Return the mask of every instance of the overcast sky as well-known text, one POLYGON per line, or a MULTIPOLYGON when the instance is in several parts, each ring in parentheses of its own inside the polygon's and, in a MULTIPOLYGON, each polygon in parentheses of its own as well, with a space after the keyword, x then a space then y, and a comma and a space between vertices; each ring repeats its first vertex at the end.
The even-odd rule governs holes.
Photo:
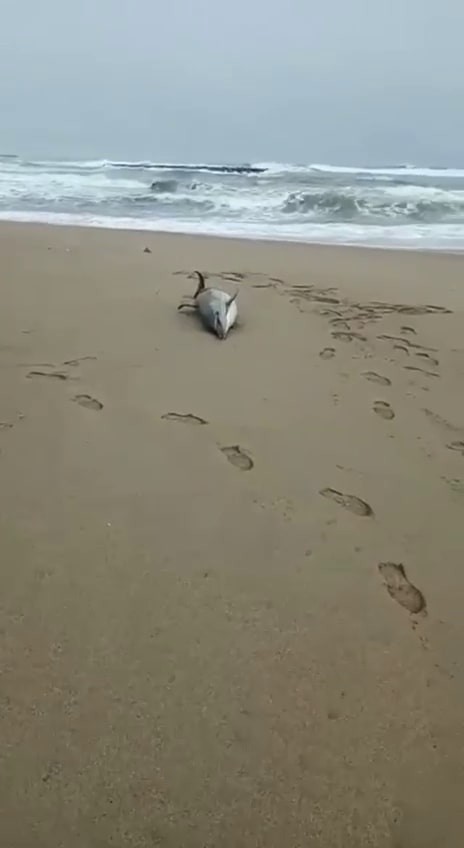
POLYGON ((464 165, 464 0, 232 0, 2 0, 0 30, 0 151, 40 156, 143 158, 173 161, 281 161, 362 164, 412 162, 419 164, 464 165))

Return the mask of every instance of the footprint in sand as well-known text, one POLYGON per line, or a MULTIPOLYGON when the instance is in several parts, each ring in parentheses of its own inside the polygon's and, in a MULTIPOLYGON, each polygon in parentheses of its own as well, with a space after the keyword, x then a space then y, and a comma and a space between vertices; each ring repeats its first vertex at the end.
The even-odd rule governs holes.
POLYGON ((384 386, 391 386, 391 381, 390 379, 375 372, 369 371, 362 374, 368 381, 384 386))
POLYGON ((184 423, 196 425, 205 425, 209 423, 206 420, 194 414, 190 413, 185 414, 173 412, 169 412, 161 416, 162 419, 179 423, 184 423))
POLYGON ((89 409, 96 411, 100 411, 103 407, 102 403, 96 399, 86 394, 77 394, 72 400, 77 403, 84 408, 89 409))
POLYGON ((63 381, 69 379, 69 375, 65 374, 64 372, 56 371, 47 372, 35 370, 29 372, 26 376, 28 378, 45 377, 59 380, 63 381))
POLYGON ((447 448, 454 451, 460 452, 464 457, 464 441, 453 441, 447 445, 447 448))
POLYGON ((411 613, 416 614, 426 609, 426 603, 425 598, 421 591, 411 583, 408 579, 403 565, 390 562, 386 562, 378 564, 378 569, 384 580, 386 589, 392 598, 411 613))
POLYGON ((252 469, 254 465, 252 458, 238 445, 231 446, 227 446, 219 448, 231 464, 243 471, 248 471, 252 469))
POLYGON ((379 416, 386 420, 391 420, 395 417, 395 413, 390 404, 384 401, 379 400, 374 402, 373 411, 379 416))
POLYGON ((342 318, 338 317, 334 317, 336 318, 329 319, 329 323, 335 328, 339 328, 337 329, 342 330, 350 331, 350 326, 348 322, 342 318))
POLYGON ((429 354, 425 352, 418 352, 417 351, 416 356, 427 360, 433 367, 438 367, 439 365, 439 360, 433 357, 429 354))
POLYGON ((464 481, 457 478, 450 479, 445 477, 440 478, 443 479, 453 491, 459 494, 464 494, 464 481))
POLYGON ((325 360, 332 358, 335 356, 336 351, 334 348, 328 347, 326 348, 325 348, 319 352, 319 357, 325 360))
POLYGON ((319 491, 319 494, 326 498, 330 499, 357 515, 362 516, 373 516, 373 511, 370 505, 355 495, 343 493, 331 488, 325 488, 319 491))
POLYGON ((405 325, 400 328, 401 333, 409 335, 409 334, 413 335, 417 335, 417 331, 411 326, 405 325))

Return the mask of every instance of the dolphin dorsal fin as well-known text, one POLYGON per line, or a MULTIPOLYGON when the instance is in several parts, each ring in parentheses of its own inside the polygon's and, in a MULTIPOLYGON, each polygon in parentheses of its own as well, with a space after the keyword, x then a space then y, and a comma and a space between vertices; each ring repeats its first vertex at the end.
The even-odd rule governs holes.
POLYGON ((238 289, 234 294, 230 296, 229 300, 227 302, 226 309, 228 310, 232 304, 233 304, 236 299, 238 295, 238 289))

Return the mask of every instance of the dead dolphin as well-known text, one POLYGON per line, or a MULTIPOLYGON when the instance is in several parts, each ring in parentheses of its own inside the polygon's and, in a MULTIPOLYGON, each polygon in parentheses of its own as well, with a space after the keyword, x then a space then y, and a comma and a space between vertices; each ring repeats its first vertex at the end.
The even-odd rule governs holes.
POLYGON ((178 305, 178 310, 190 307, 198 310, 201 319, 205 327, 214 333, 220 339, 224 340, 237 319, 238 312, 236 301, 238 290, 232 295, 219 289, 206 287, 204 276, 200 272, 196 271, 199 282, 191 302, 185 302, 178 305))

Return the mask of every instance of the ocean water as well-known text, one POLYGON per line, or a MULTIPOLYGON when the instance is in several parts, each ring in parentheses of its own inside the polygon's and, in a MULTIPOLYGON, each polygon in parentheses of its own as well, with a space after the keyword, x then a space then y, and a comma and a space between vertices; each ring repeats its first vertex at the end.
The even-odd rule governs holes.
POLYGON ((196 233, 326 243, 362 244, 375 246, 457 250, 464 250, 464 169, 401 165, 370 168, 334 166, 327 164, 295 165, 272 163, 243 165, 178 164, 143 162, 27 160, 13 155, 0 155, 0 219, 161 231, 196 233))

